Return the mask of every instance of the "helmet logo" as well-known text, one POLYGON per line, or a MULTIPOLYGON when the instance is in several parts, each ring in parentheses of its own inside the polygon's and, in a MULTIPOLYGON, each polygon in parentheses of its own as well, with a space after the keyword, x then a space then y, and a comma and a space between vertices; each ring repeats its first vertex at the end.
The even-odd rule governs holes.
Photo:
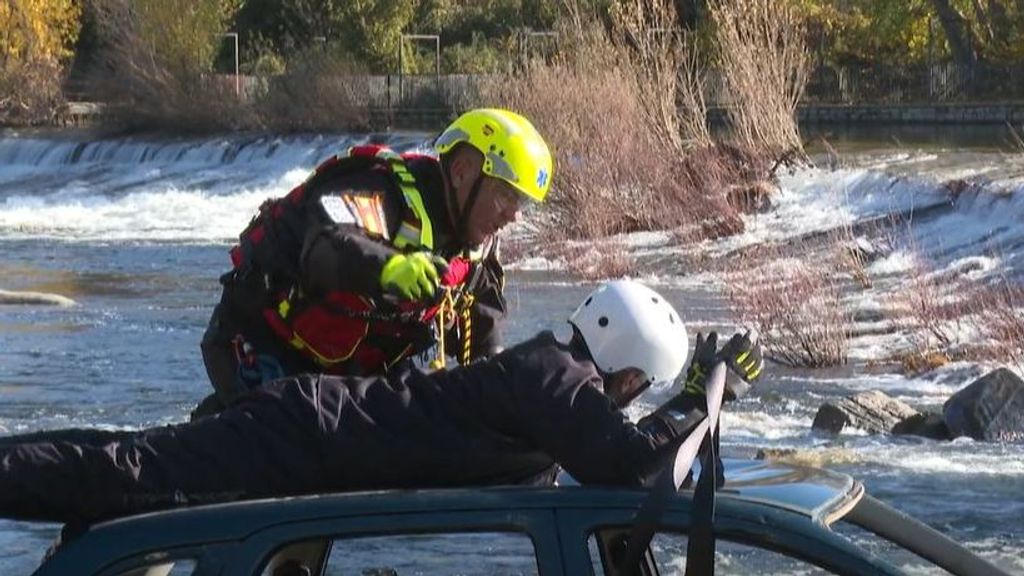
POLYGON ((489 124, 485 124, 482 129, 483 135, 488 137, 494 134, 494 130, 489 124))
POLYGON ((536 182, 538 187, 542 188, 546 185, 548 178, 548 174, 547 170, 541 168, 538 173, 536 182))

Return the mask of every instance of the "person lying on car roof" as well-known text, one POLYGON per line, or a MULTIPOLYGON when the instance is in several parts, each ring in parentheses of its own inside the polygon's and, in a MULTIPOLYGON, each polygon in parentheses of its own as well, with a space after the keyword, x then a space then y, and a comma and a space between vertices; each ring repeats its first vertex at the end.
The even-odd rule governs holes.
POLYGON ((685 418, 705 406, 703 382, 712 365, 723 360, 737 376, 732 392, 739 393, 762 372, 761 348, 746 335, 737 334, 719 351, 716 337, 698 338, 684 390, 634 425, 621 410, 654 383, 674 381, 686 360, 687 336, 681 317, 661 295, 634 281, 615 281, 599 287, 570 315, 573 337, 565 344, 546 331, 491 358, 467 365, 428 373, 416 369, 373 377, 305 375, 281 379, 258 388, 221 413, 188 423, 133 432, 88 430, 42 432, 0 440, 0 517, 84 524, 119 516, 192 504, 358 490, 553 483, 559 465, 583 484, 639 485, 660 467, 672 439, 682 436, 700 418, 685 418))

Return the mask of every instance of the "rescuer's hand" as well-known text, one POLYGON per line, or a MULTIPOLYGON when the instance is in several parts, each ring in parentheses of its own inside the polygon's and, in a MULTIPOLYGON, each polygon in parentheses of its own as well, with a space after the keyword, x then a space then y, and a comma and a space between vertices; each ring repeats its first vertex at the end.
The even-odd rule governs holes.
POLYGON ((705 340, 703 334, 698 333, 693 356, 688 370, 683 393, 703 397, 705 393, 705 382, 711 371, 718 362, 724 362, 729 369, 724 396, 725 401, 734 400, 745 395, 749 390, 750 386, 762 373, 764 364, 762 348, 750 330, 743 334, 736 333, 719 352, 717 348, 718 334, 712 331, 705 340))
POLYGON ((717 347, 718 333, 712 330, 705 339, 704 333, 699 332, 696 338, 694 350, 687 373, 683 392, 701 396, 705 396, 705 382, 717 360, 717 347))
POLYGON ((749 330, 744 334, 735 334, 718 353, 718 361, 725 362, 730 372, 726 382, 725 399, 731 400, 744 396, 749 389, 751 384, 761 375, 764 365, 763 353, 762 348, 753 331, 749 330))
POLYGON ((380 282, 384 291, 406 300, 422 300, 432 298, 437 291, 439 284, 439 267, 443 269, 446 263, 444 259, 434 254, 427 252, 417 252, 409 254, 399 253, 394 255, 385 263, 380 276, 380 282))

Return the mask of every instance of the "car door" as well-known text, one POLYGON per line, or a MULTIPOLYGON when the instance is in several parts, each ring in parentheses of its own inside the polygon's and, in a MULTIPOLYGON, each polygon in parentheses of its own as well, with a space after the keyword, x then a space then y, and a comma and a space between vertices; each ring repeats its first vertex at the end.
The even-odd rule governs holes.
POLYGON ((563 573, 554 514, 549 508, 523 510, 503 509, 366 514, 283 524, 254 533, 235 548, 234 557, 226 563, 225 576, 331 576, 345 574, 388 576, 412 573, 447 574, 494 574, 556 576, 563 573))

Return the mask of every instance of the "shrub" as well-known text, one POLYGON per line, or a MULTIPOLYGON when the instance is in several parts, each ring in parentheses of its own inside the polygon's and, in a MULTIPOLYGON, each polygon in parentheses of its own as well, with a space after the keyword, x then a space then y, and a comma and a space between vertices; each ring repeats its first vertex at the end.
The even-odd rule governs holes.
POLYGON ((949 359, 983 359, 1024 365, 1024 288, 1020 283, 1004 277, 972 280, 956 271, 937 273, 918 255, 909 282, 894 295, 896 307, 901 315, 899 321, 909 334, 910 348, 905 355, 914 358, 945 357, 949 359))
POLYGON ((908 335, 911 346, 910 355, 924 357, 939 353, 949 356, 960 343, 960 336, 963 332, 963 319, 970 314, 966 296, 972 289, 970 285, 959 278, 938 276, 932 273, 920 255, 916 255, 907 284, 894 293, 894 309, 899 316, 897 320, 908 335))
POLYGON ((618 15, 617 36, 611 38, 600 24, 571 18, 558 32, 563 50, 551 58, 531 60, 518 75, 497 75, 484 82, 480 89, 481 104, 500 105, 522 112, 536 124, 554 150, 556 165, 555 187, 545 209, 534 214, 545 230, 557 230, 568 238, 588 239, 641 230, 668 229, 706 221, 716 223, 707 231, 712 234, 742 230, 742 222, 724 198, 725 185, 754 172, 759 163, 736 149, 704 146, 689 151, 686 146, 705 137, 680 138, 682 123, 673 112, 679 83, 669 62, 679 63, 679 39, 672 35, 648 36, 641 32, 627 11, 618 15), (631 38, 649 42, 638 48, 629 47, 631 38))
POLYGON ((708 4, 715 29, 718 62, 732 104, 725 111, 739 142, 746 146, 780 156, 790 150, 803 150, 795 113, 808 79, 810 59, 805 44, 805 24, 795 4, 773 0, 714 0, 708 4))
POLYGON ((977 317, 979 332, 987 343, 992 354, 997 360, 1014 363, 1018 366, 1024 366, 1024 286, 1003 277, 999 282, 982 290, 975 300, 979 306, 977 317))
POLYGON ((756 251, 749 251, 736 257, 732 268, 739 271, 728 275, 729 298, 741 321, 757 328, 761 335, 763 343, 771 357, 780 362, 794 366, 819 367, 846 364, 853 317, 843 301, 841 283, 836 273, 837 264, 828 258, 807 254, 784 256, 778 247, 767 247, 756 251))
POLYGON ((363 70, 353 63, 353 58, 337 47, 309 49, 295 54, 287 63, 287 73, 270 78, 266 92, 257 99, 257 111, 267 127, 280 131, 338 131, 343 130, 364 131, 370 129, 369 103, 371 99, 369 81, 363 70))
POLYGON ((598 243, 576 244, 569 246, 565 254, 565 259, 568 272, 572 275, 583 280, 592 281, 621 278, 633 274, 636 268, 636 263, 624 245, 618 240, 598 243))

